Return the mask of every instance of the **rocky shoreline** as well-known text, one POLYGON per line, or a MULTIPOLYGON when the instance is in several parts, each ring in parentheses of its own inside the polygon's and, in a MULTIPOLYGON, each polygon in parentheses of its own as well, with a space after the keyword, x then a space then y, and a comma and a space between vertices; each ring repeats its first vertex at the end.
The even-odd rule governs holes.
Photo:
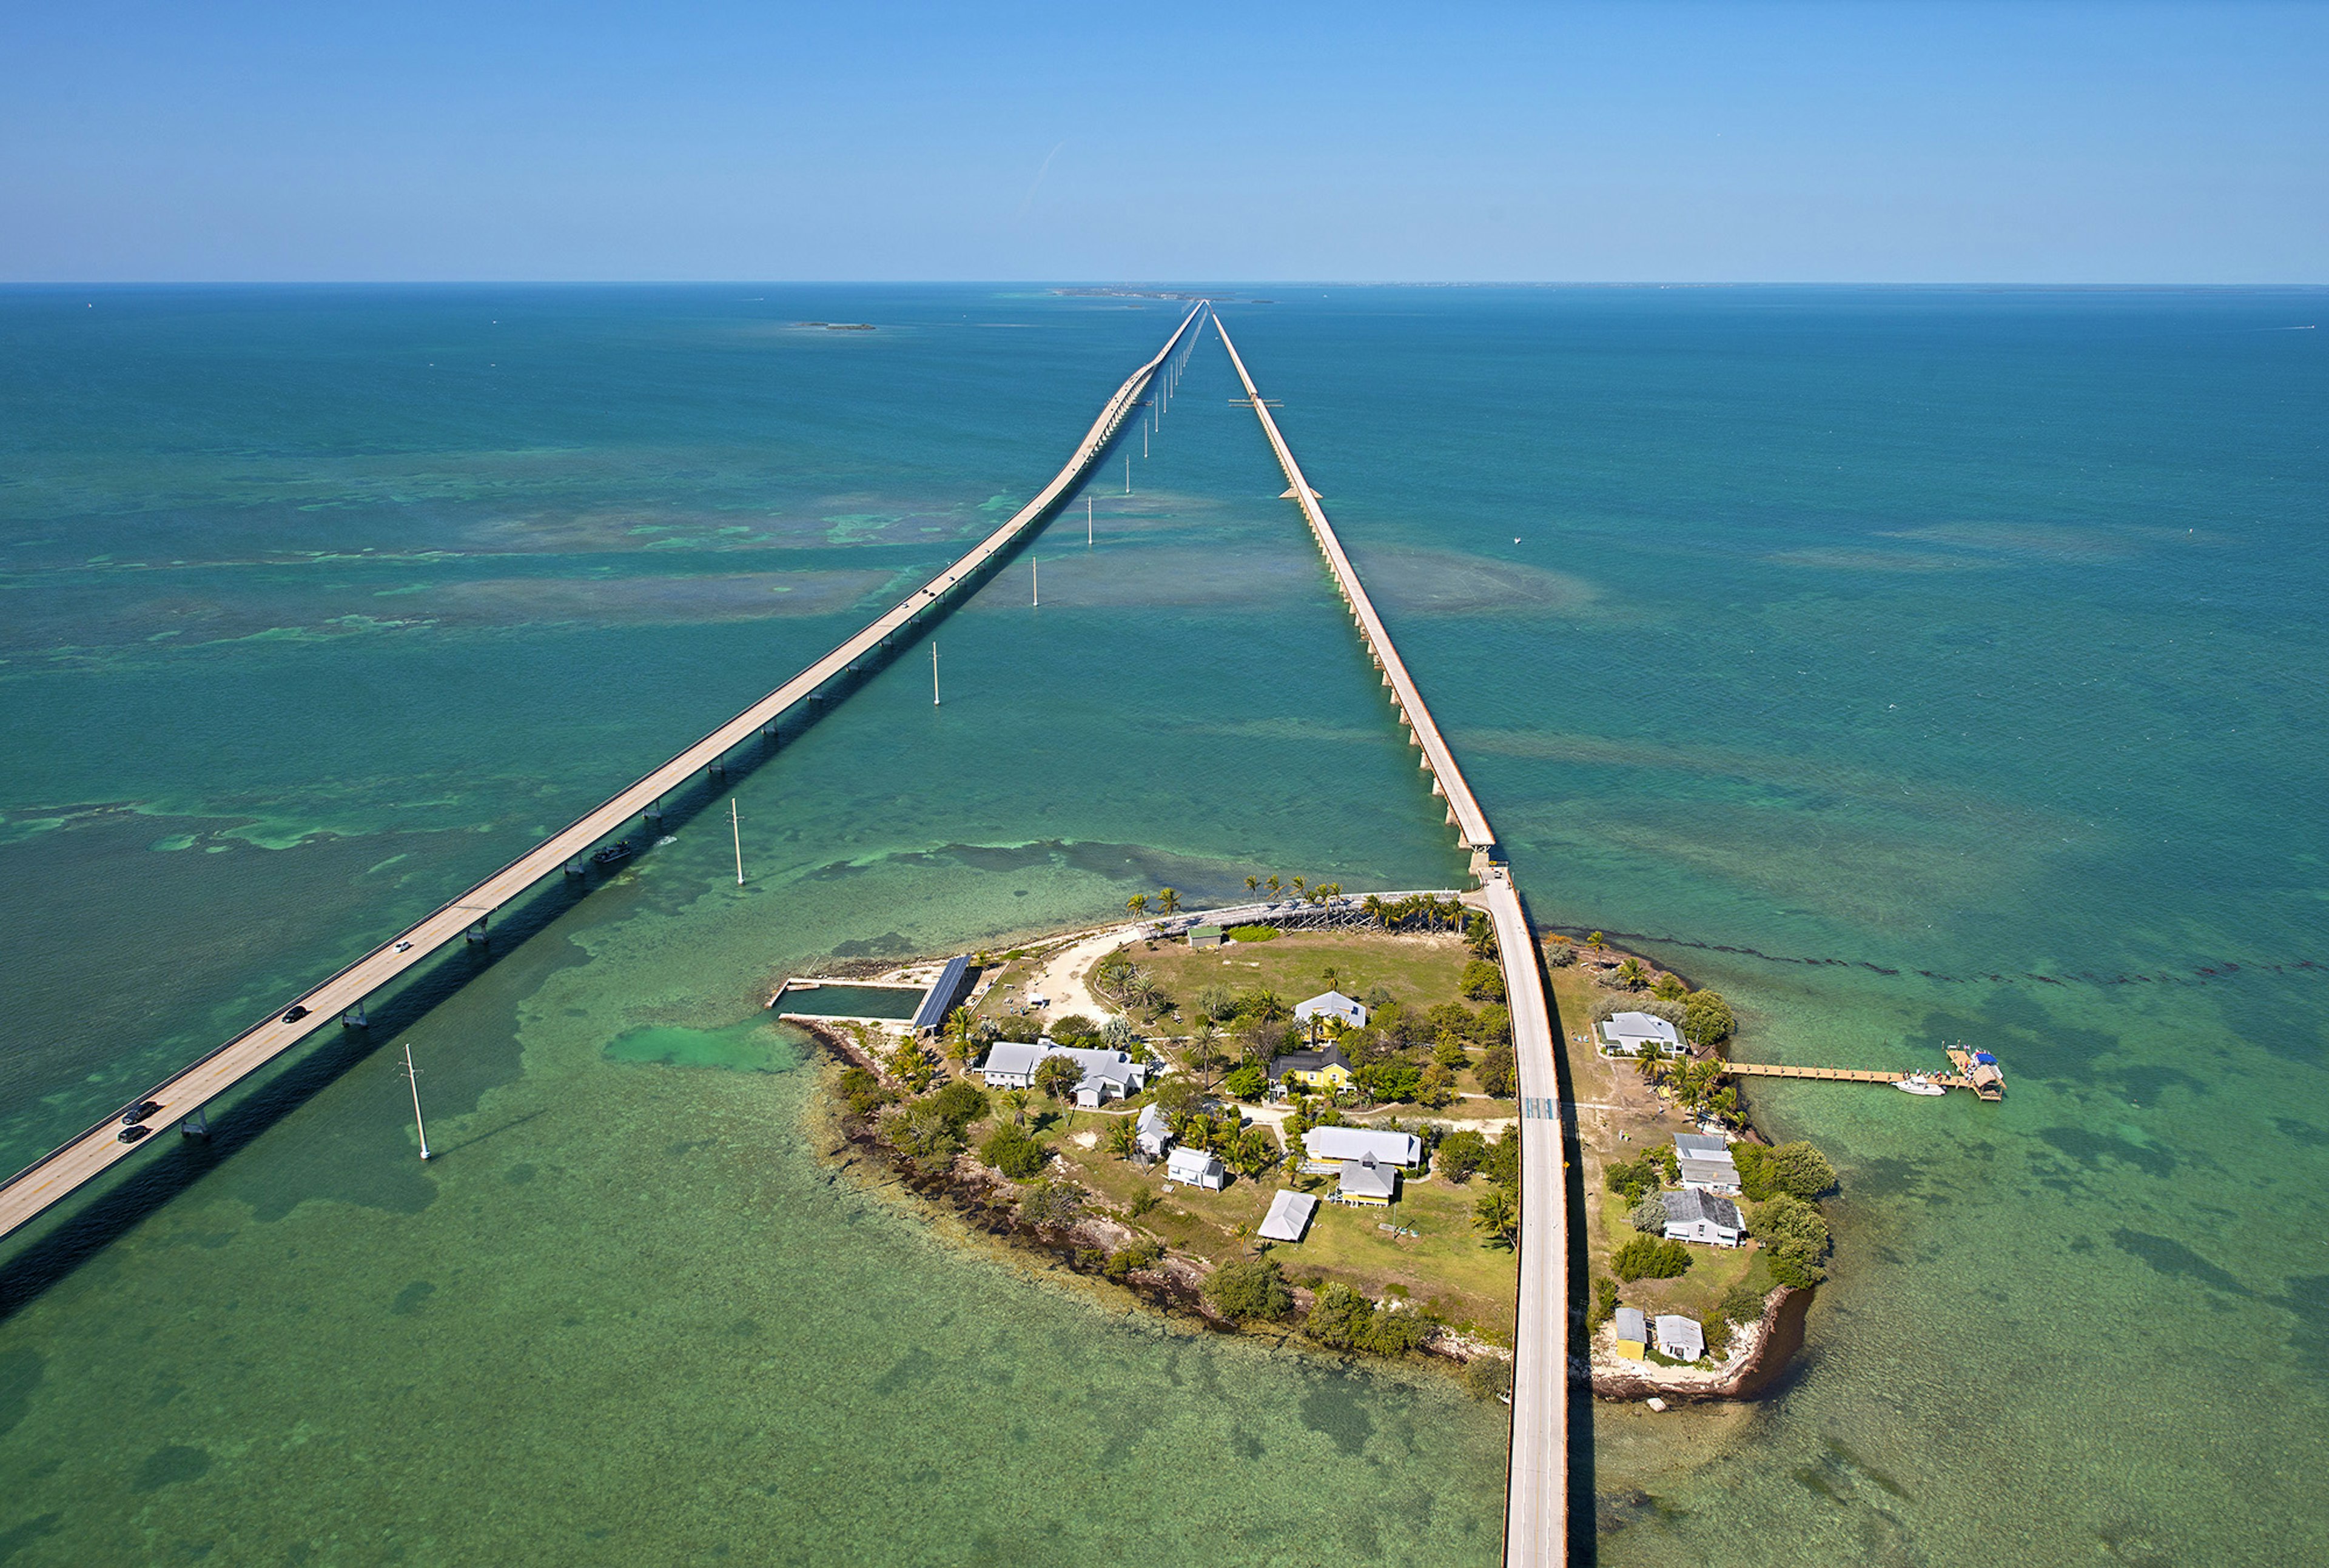
POLYGON ((1784 1370, 1803 1341, 1802 1322, 1813 1291, 1779 1285, 1766 1297, 1763 1314, 1757 1323, 1738 1328, 1726 1359, 1715 1367, 1670 1366, 1619 1357, 1615 1350, 1615 1325, 1606 1323, 1593 1337, 1589 1348, 1590 1386, 1596 1397, 1625 1403, 1656 1397, 1673 1403, 1754 1399, 1784 1370))

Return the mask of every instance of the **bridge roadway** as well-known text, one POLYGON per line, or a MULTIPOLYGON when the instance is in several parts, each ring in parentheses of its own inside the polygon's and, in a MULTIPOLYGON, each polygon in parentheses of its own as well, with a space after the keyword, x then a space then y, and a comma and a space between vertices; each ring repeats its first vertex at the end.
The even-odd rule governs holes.
POLYGON ((1568 1505, 1567 1413, 1570 1377, 1569 1244, 1564 1148, 1551 1010, 1533 934, 1508 868, 1495 859, 1495 837, 1347 556, 1217 314, 1212 321, 1300 508, 1398 709, 1466 846, 1482 886, 1464 901, 1488 913, 1503 960, 1523 1103, 1519 1246, 1519 1297, 1504 1548, 1506 1568, 1556 1568, 1566 1562, 1568 1505))
MULTIPOLYGON (((935 578, 760 700, 445 906, 301 995, 287 1000, 276 1013, 138 1097, 157 1103, 148 1123, 164 1131, 324 1027, 331 1026, 445 947, 482 928, 491 915, 657 806, 662 798, 712 767, 893 636, 914 626, 1030 532, 1087 477, 1163 366, 1208 308, 1201 300, 1155 357, 1133 372, 1108 400, 1067 464, 1033 500, 935 578), (296 1022, 284 1019, 296 1005, 308 1011, 296 1022)), ((178 1141, 158 1136, 135 1146, 118 1142, 118 1124, 110 1117, 52 1150, 0 1186, 0 1237, 14 1232, 116 1164, 153 1143, 178 1141)))

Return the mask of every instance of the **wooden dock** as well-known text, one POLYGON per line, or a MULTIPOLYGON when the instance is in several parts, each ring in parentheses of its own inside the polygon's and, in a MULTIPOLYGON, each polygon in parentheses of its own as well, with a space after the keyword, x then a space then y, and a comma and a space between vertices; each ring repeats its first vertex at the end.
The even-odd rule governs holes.
POLYGON ((1975 1089, 1975 1085, 1962 1075, 1836 1068, 1776 1064, 1734 1062, 1725 1062, 1724 1070, 1731 1075, 1820 1080, 1893 1084, 1918 1076, 1942 1088, 1975 1089))
POLYGON ((286 998, 271 1015, 136 1099, 156 1105, 146 1120, 157 1133, 138 1145, 118 1142, 118 1123, 110 1116, 53 1150, 0 1186, 0 1237, 14 1232, 129 1156, 147 1148, 178 1143, 162 1133, 324 1028, 362 1020, 365 1002, 452 944, 485 940, 489 918, 546 879, 568 872, 582 875, 594 848, 636 823, 660 822, 660 801, 705 775, 721 773, 730 754, 770 736, 782 718, 882 649, 892 637, 917 631, 948 610, 961 591, 983 582, 983 572, 1024 540, 1089 475, 1168 359, 1190 336, 1209 305, 1201 300, 1153 359, 1136 370, 1108 399, 1066 465, 1030 502, 937 577, 760 700, 445 906, 301 995, 286 998))

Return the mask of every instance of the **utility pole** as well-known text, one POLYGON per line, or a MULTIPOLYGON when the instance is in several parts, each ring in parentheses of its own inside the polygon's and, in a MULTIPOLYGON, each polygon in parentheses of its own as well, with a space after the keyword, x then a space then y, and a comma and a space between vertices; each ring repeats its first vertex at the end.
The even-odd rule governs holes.
POLYGON ((937 643, 933 640, 932 648, 933 706, 940 705, 938 677, 938 651, 937 643))
POLYGON ((1125 460, 1125 493, 1128 497, 1132 493, 1130 468, 1130 459, 1127 452, 1125 460))
POLYGON ((1093 544, 1092 531, 1093 528, 1092 516, 1092 498, 1088 495, 1087 500, 1087 538, 1088 550, 1093 544))
POLYGON ((1032 587, 1032 603, 1034 606, 1040 606, 1040 567, 1039 559, 1031 555, 1031 577, 1032 587))
POLYGON ((740 853, 740 830, 737 802, 731 796, 731 832, 734 839, 737 884, 740 887, 745 886, 745 881, 740 853))
POLYGON ((425 1126, 422 1118, 417 1086, 417 1070, 412 1062, 410 1043, 404 1047, 405 1062, 408 1078, 411 1086, 411 1095, 420 1142, 420 1157, 424 1162, 431 1157, 426 1140, 425 1126))

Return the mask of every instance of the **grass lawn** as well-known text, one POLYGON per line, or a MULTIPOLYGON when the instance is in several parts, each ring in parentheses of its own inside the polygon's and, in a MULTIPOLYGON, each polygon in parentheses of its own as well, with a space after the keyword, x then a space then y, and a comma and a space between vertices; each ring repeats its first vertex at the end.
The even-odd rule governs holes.
MULTIPOLYGON (((1403 1183, 1401 1202, 1386 1210, 1321 1202, 1302 1244, 1268 1244, 1287 1275, 1299 1282, 1343 1282, 1374 1298, 1402 1296, 1451 1325, 1509 1342, 1515 1322, 1517 1282, 1514 1254, 1484 1246, 1471 1223, 1473 1204, 1488 1185, 1478 1177, 1461 1188, 1435 1178, 1403 1183), (1393 1224, 1419 1233, 1408 1238, 1377 1227, 1393 1224)), ((1332 1175, 1304 1176, 1282 1165, 1256 1181, 1235 1178, 1219 1193, 1164 1181, 1161 1165, 1146 1170, 1073 1141, 1077 1132, 1104 1132, 1121 1113, 1079 1111, 1072 1122, 1057 1112, 1033 1121, 1039 1134, 1061 1157, 1050 1174, 1075 1180, 1100 1196, 1106 1207, 1178 1249, 1221 1263, 1254 1252, 1256 1232, 1277 1190, 1289 1187, 1323 1197, 1334 1188, 1332 1175), (1126 1211, 1144 1191, 1159 1198, 1155 1207, 1133 1218, 1126 1211)))
POLYGON ((1451 934, 1290 932, 1265 943, 1228 943, 1219 949, 1195 950, 1178 941, 1135 944, 1129 951, 1135 961, 1150 969, 1186 1017, 1200 989, 1217 983, 1237 991, 1271 988, 1290 1006, 1332 988, 1362 1000, 1373 986, 1381 985, 1411 1010, 1422 1010, 1446 1001, 1466 1001, 1457 990, 1461 971, 1470 956, 1460 938, 1451 934), (1331 966, 1338 976, 1330 987, 1323 971, 1331 966))

